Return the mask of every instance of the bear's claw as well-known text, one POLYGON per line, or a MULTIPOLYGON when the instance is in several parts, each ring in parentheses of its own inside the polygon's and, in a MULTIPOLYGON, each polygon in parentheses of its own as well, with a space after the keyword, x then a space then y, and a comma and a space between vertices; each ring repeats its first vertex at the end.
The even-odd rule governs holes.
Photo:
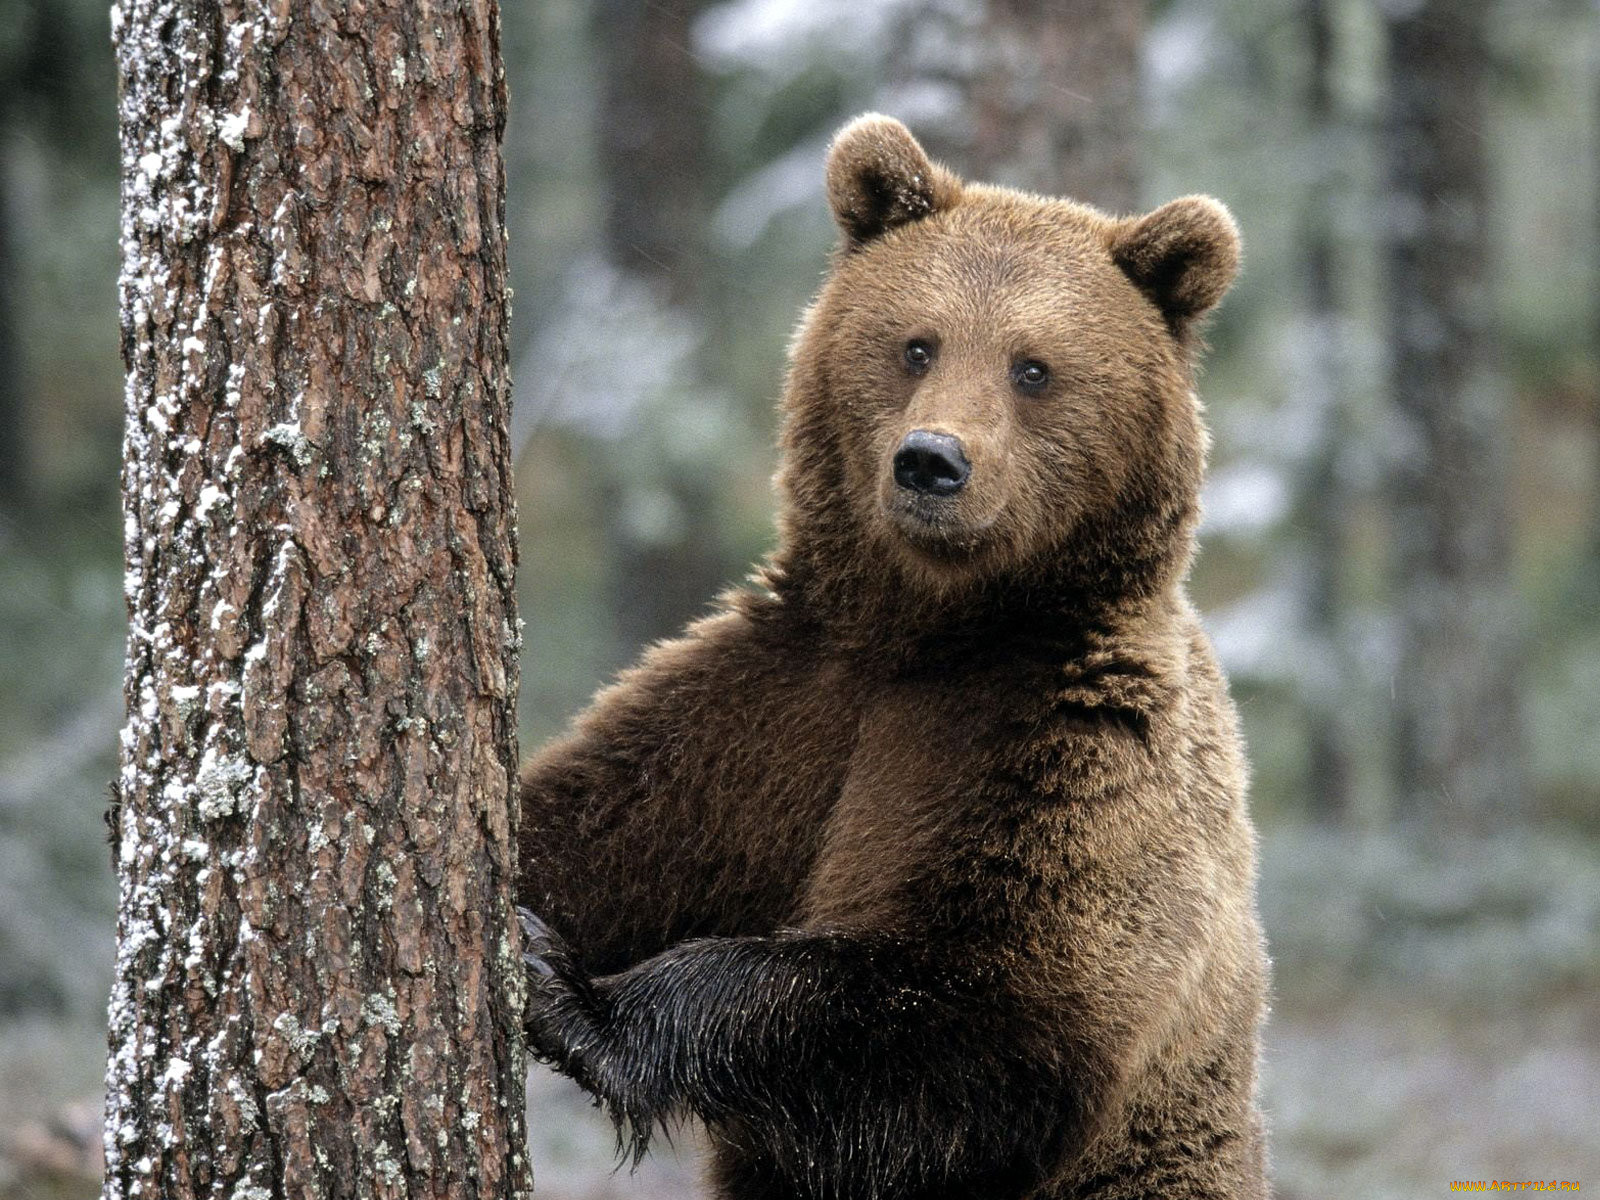
POLYGON ((563 938, 531 911, 518 907, 517 916, 523 937, 523 962, 532 986, 523 1024, 533 1053, 579 1079, 584 1073, 579 1062, 583 1048, 604 1025, 608 1011, 600 988, 581 968, 563 938))
POLYGON ((523 961, 528 970, 542 978, 555 978, 558 973, 556 965, 549 960, 555 955, 561 955, 563 951, 558 936, 541 919, 525 908, 517 907, 517 916, 523 937, 523 961))

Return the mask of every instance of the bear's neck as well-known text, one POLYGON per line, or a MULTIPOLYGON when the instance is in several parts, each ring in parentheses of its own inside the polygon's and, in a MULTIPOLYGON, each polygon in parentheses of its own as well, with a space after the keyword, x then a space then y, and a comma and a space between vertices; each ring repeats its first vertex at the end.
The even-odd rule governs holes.
POLYGON ((916 572, 890 552, 862 553, 870 540, 838 515, 815 514, 790 523, 779 549, 768 562, 763 581, 789 613, 823 642, 842 651, 904 660, 971 647, 978 649, 1025 641, 1058 643, 1090 630, 1105 630, 1146 619, 1152 613, 1176 610, 1193 550, 1196 505, 1178 503, 1153 512, 1141 523, 1130 523, 1124 515, 1113 528, 1082 528, 1054 553, 991 575, 957 576, 930 587, 937 570, 916 572))

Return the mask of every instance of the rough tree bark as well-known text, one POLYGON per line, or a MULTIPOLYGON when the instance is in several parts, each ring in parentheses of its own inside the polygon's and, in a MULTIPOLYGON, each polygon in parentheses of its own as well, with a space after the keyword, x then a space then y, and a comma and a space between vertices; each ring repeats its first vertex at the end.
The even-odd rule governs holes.
POLYGON ((1508 495, 1509 451, 1503 388, 1497 378, 1496 320, 1489 254, 1489 174, 1486 150, 1487 0, 1425 0, 1385 10, 1389 79, 1385 133, 1388 186, 1387 251, 1394 444, 1389 470, 1395 562, 1397 658, 1394 677, 1400 801, 1406 816, 1489 825, 1516 815, 1524 794, 1520 625, 1511 588, 1512 543, 1508 495))
POLYGON ((973 176, 1049 194, 1068 195, 1114 212, 1131 212, 1139 206, 1140 50, 1145 25, 1143 0, 986 0, 982 59, 973 86, 974 133, 970 171, 973 176))
POLYGON ((116 841, 121 883, 116 976, 110 1007, 105 1197, 508 1197, 530 1192, 522 1129, 521 976, 512 912, 515 830, 516 563, 507 435, 506 301, 500 137, 505 101, 495 0, 254 3, 249 0, 121 0, 112 17, 120 73, 124 203, 121 295, 127 414, 124 477, 130 631, 116 841))

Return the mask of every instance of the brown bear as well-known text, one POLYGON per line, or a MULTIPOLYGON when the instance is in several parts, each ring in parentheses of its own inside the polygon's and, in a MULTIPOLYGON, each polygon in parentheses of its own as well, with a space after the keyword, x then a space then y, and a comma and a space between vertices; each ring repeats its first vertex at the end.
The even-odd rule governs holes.
POLYGON ((656 1121, 693 1113, 711 1130, 714 1194, 742 1199, 1263 1197, 1263 1130, 1254 1098, 1266 965, 1254 898, 1254 851, 1237 720, 1211 648, 1185 595, 1207 441, 1192 384, 1197 322, 1228 288, 1238 263, 1237 229, 1218 202, 1195 196, 1122 220, 1073 202, 966 183, 930 161, 901 123, 872 114, 847 125, 830 148, 825 183, 843 241, 797 336, 783 397, 780 545, 747 588, 722 596, 716 613, 649 651, 524 771, 521 889, 532 989, 527 1026, 536 1051, 591 1091, 642 1146, 656 1121))

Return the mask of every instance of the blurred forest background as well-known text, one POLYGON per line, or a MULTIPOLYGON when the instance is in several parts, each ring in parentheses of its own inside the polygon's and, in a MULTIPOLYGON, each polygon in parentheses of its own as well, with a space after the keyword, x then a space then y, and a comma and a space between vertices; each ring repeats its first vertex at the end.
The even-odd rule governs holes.
MULTIPOLYGON (((530 630, 521 715, 525 747, 546 737, 645 642, 671 632, 770 545, 775 417, 786 342, 834 239, 820 185, 823 147, 841 121, 869 107, 899 115, 958 171, 1130 210, 1201 190, 1229 203, 1245 232, 1246 270, 1215 322, 1202 383, 1216 442, 1195 592, 1231 673, 1252 749, 1277 997, 1262 1067, 1281 1197, 1439 1195, 1456 1179, 1577 1179, 1600 1188, 1600 11, 1592 0, 717 0, 509 0, 502 15, 513 108, 506 143, 514 284, 523 614, 530 630)), ((103 0, 0 0, 0 1197, 94 1195, 114 893, 101 817, 123 709, 115 88, 103 0)), ((570 1089, 536 1071, 532 1113, 542 1196, 695 1196, 692 1139, 632 1175, 612 1172, 610 1132, 570 1089)))

